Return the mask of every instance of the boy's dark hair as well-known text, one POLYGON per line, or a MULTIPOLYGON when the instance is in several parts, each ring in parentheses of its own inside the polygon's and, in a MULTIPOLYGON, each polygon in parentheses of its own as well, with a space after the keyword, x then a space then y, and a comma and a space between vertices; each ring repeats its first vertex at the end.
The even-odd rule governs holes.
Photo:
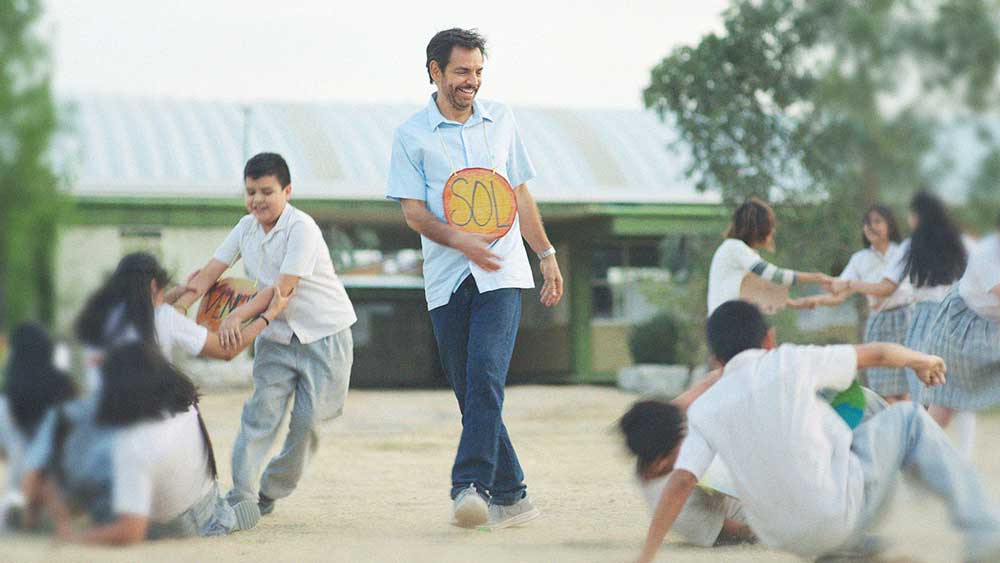
POLYGON ((426 47, 426 68, 430 83, 434 83, 431 73, 430 65, 431 61, 436 61, 442 73, 450 61, 450 56, 454 47, 457 46, 468 49, 479 49, 485 59, 487 55, 486 46, 486 40, 476 29, 466 30, 459 28, 453 28, 437 32, 426 47))
POLYGON ((758 243, 764 242, 774 229, 776 225, 776 219, 773 209, 765 202, 755 197, 750 197, 734 210, 730 224, 725 234, 725 238, 732 238, 741 240, 751 247, 758 243))
POLYGON ((33 323, 25 323, 17 326, 12 333, 10 343, 10 354, 7 365, 3 389, 6 396, 14 424, 23 435, 30 440, 33 436, 49 408, 74 397, 77 391, 71 377, 53 365, 53 347, 51 339, 43 327, 33 323))
MULTIPOLYGON (((873 204, 866 212, 863 217, 862 222, 863 226, 871 224, 871 217, 872 213, 880 215, 887 224, 888 232, 888 240, 897 243, 901 242, 901 235, 894 215, 891 209, 884 205, 880 204, 873 204)), ((868 248, 872 245, 862 230, 861 237, 864 248, 868 248)))
POLYGON ((249 159, 246 164, 244 170, 244 178, 258 179, 265 176, 275 176, 281 187, 285 189, 291 182, 289 167, 284 159, 280 154, 267 152, 257 154, 249 159))
POLYGON ((905 259, 904 278, 908 278, 915 287, 930 287, 951 284, 962 276, 967 262, 967 255, 959 227, 950 217, 944 204, 939 198, 925 191, 921 191, 914 195, 910 203, 910 210, 916 215, 918 224, 911 236, 911 244, 905 259))
POLYGON ((159 288, 164 289, 170 282, 170 276, 153 255, 143 252, 136 252, 127 255, 121 259, 111 277, 87 301, 75 324, 75 331, 78 339, 85 344, 100 348, 107 348, 126 335, 130 329, 137 331, 140 339, 153 344, 158 340, 155 331, 153 298, 149 284, 154 280, 159 288))
POLYGON ((767 322, 757 306, 748 302, 739 300, 731 300, 720 305, 709 317, 706 323, 706 331, 709 348, 719 361, 724 364, 743 351, 761 347, 767 335, 769 327, 767 322))
MULTIPOLYGON (((109 352, 102 368, 102 382, 97 417, 97 422, 101 425, 116 427, 125 427, 144 421, 155 421, 186 412, 193 406, 197 409, 199 394, 193 382, 166 359, 158 347, 135 341, 117 347, 109 352)), ((199 411, 198 420, 207 457, 207 469, 213 478, 217 477, 217 469, 211 440, 199 411)))
POLYGON ((663 400, 643 400, 635 403, 619 420, 618 427, 625 439, 625 444, 629 451, 637 457, 637 471, 642 475, 651 463, 664 456, 669 455, 685 435, 686 427, 684 414, 678 406, 663 400))

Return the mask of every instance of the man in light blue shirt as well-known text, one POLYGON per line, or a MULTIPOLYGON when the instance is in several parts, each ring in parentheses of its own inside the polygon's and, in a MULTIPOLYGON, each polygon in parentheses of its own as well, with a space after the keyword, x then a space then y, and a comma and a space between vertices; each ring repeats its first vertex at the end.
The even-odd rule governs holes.
POLYGON ((470 528, 488 523, 492 528, 522 524, 540 515, 527 496, 523 473, 501 417, 505 382, 520 319, 521 290, 535 287, 522 236, 538 255, 544 280, 540 300, 546 306, 553 306, 563 297, 562 277, 536 205, 525 183, 536 176, 511 111, 501 104, 475 100, 481 82, 486 40, 474 31, 451 29, 437 33, 427 46, 427 72, 436 89, 427 106, 397 128, 392 153, 386 197, 400 201, 407 224, 421 236, 426 297, 443 368, 462 411, 463 429, 452 473, 453 524, 470 528), (499 238, 462 231, 446 223, 443 199, 444 184, 455 171, 473 167, 488 168, 505 177, 515 189, 518 212, 509 231, 499 238))

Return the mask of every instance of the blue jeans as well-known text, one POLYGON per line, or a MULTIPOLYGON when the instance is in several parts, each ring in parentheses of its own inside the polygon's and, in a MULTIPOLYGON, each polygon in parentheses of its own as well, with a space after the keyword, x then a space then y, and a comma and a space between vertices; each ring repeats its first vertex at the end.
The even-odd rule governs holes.
POLYGON ((864 498, 858 532, 859 536, 877 523, 887 506, 900 470, 910 474, 931 491, 942 498, 949 510, 952 522, 963 535, 966 557, 984 557, 1000 548, 1000 522, 995 507, 981 484, 973 467, 954 450, 944 432, 920 406, 910 402, 898 402, 861 424, 854 432, 851 449, 860 461, 864 485, 864 498))
POLYGON ((448 304, 431 310, 430 314, 443 369, 457 399, 462 416, 462 433, 452 472, 452 498, 471 484, 494 504, 510 506, 525 496, 524 476, 502 418, 505 382, 520 320, 521 304, 521 289, 507 288, 480 293, 473 277, 469 275, 451 297, 448 304))

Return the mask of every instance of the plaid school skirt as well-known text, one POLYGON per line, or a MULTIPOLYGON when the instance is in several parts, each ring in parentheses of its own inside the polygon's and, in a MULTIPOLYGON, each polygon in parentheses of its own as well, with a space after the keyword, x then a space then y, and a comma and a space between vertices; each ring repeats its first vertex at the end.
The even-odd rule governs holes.
POLYGON ((921 402, 930 405, 938 405, 962 411, 975 411, 1000 404, 1000 326, 995 322, 982 317, 969 308, 959 294, 956 284, 942 303, 933 321, 933 329, 928 332, 923 351, 944 358, 947 368, 945 385, 923 390, 921 402))
MULTIPOLYGON (((925 346, 927 337, 934 325, 935 318, 941 307, 941 303, 930 301, 920 301, 914 305, 904 344, 908 348, 921 352, 926 352, 925 346)), ((910 397, 913 402, 920 402, 922 394, 926 389, 923 384, 916 376, 915 372, 911 368, 906 368, 910 397)))
MULTIPOLYGON (((910 321, 911 311, 910 306, 902 306, 890 310, 874 312, 869 316, 866 326, 864 338, 864 342, 885 342, 901 344, 905 342, 910 321)), ((875 367, 864 370, 863 379, 865 386, 882 396, 901 395, 909 392, 909 386, 905 368, 875 367)))

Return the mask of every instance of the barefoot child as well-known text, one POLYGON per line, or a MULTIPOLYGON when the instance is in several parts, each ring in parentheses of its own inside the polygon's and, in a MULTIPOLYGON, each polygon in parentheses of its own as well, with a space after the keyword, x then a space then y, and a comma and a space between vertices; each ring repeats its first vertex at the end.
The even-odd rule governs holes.
POLYGON ((865 547, 865 535, 882 513, 901 469, 908 471, 946 501, 956 527, 963 533, 966 558, 991 562, 1000 556, 1000 522, 973 468, 956 456, 943 432, 923 410, 909 402, 896 403, 851 431, 815 393, 822 388, 844 389, 853 383, 856 369, 877 365, 910 367, 927 386, 944 382, 944 361, 894 344, 873 343, 856 346, 797 346, 787 344, 774 348, 774 336, 757 307, 739 301, 722 304, 709 319, 707 331, 710 349, 725 365, 721 379, 690 406, 685 439, 669 453, 668 462, 673 468, 649 530, 640 561, 651 561, 704 470, 717 455, 735 468, 734 483, 751 527, 764 543, 808 558, 865 547))

